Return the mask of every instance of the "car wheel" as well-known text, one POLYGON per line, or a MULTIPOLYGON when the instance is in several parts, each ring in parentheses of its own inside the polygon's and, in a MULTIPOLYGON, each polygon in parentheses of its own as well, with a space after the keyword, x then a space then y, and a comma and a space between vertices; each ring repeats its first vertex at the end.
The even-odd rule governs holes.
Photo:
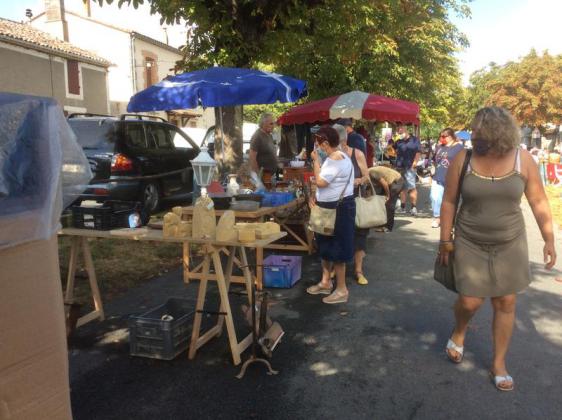
POLYGON ((141 200, 144 207, 147 212, 151 214, 158 210, 160 203, 160 189, 157 183, 150 182, 145 185, 143 189, 141 200))

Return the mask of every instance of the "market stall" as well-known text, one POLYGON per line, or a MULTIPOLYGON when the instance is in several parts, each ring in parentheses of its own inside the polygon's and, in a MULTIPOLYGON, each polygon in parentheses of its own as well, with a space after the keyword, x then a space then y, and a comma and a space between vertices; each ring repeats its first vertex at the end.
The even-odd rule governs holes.
POLYGON ((340 118, 351 118, 358 120, 398 122, 406 124, 413 124, 418 126, 420 122, 419 115, 419 105, 413 102, 375 95, 359 91, 353 91, 344 94, 306 103, 294 107, 279 117, 278 123, 284 125, 310 123, 322 123, 336 120, 340 118))
POLYGON ((220 336, 225 323, 234 364, 238 365, 241 361, 240 355, 251 343, 251 334, 239 342, 237 338, 234 322, 228 296, 229 288, 232 278, 232 272, 235 260, 239 261, 243 274, 242 278, 245 286, 250 306, 252 293, 253 281, 247 258, 247 249, 264 248, 287 234, 281 232, 268 237, 250 242, 230 241, 218 241, 212 238, 204 239, 198 239, 190 237, 165 237, 161 229, 143 228, 129 228, 106 230, 66 228, 61 230, 58 234, 72 237, 72 242, 67 284, 65 294, 67 300, 72 300, 74 291, 76 267, 79 253, 82 252, 88 274, 95 310, 78 319, 78 326, 97 319, 101 320, 105 317, 93 261, 88 242, 89 238, 111 238, 125 240, 160 242, 172 242, 180 244, 185 248, 189 248, 190 244, 200 245, 203 255, 202 271, 199 276, 200 281, 189 353, 189 358, 193 359, 198 349, 214 337, 220 336), (213 280, 217 282, 220 298, 220 311, 217 324, 205 333, 201 335, 201 316, 204 311, 204 307, 208 280, 213 280), (225 264, 221 259, 221 254, 225 251, 229 254, 225 264), (214 275, 210 271, 211 262, 214 269, 214 275))

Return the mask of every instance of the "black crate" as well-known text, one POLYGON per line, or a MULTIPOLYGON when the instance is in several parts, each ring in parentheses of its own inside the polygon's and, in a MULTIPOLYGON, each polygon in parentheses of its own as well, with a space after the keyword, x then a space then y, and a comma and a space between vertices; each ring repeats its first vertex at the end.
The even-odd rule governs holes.
POLYGON ((72 206, 72 225, 76 228, 102 230, 106 230, 129 227, 129 217, 133 212, 142 213, 142 206, 140 202, 122 201, 109 200, 104 202, 101 207, 90 207, 72 206))
POLYGON ((176 298, 170 298, 166 303, 138 316, 130 316, 129 321, 129 331, 130 355, 167 360, 172 360, 179 354, 187 349, 190 339, 194 303, 184 299, 176 298), (161 319, 167 314, 173 319, 161 319))

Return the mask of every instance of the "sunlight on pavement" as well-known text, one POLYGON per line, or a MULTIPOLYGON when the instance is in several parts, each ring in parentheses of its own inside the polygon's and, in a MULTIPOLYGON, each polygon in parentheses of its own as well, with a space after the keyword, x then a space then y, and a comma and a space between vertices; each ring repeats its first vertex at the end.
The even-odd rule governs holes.
POLYGON ((311 370, 316 373, 317 376, 330 376, 334 375, 338 373, 338 369, 337 369, 333 367, 329 364, 325 362, 318 362, 310 366, 310 370, 311 370))

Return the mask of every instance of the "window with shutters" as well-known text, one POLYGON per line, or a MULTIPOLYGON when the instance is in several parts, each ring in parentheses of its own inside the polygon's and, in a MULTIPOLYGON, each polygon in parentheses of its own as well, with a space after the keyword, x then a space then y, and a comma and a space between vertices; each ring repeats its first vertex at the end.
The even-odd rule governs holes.
POLYGON ((80 77, 80 70, 79 63, 74 60, 67 60, 67 74, 68 94, 79 95, 81 94, 80 77))
POLYGON ((151 86, 155 83, 156 69, 155 65, 155 61, 154 59, 150 57, 146 57, 145 60, 146 75, 145 80, 146 80, 146 84, 145 88, 147 88, 151 86))

